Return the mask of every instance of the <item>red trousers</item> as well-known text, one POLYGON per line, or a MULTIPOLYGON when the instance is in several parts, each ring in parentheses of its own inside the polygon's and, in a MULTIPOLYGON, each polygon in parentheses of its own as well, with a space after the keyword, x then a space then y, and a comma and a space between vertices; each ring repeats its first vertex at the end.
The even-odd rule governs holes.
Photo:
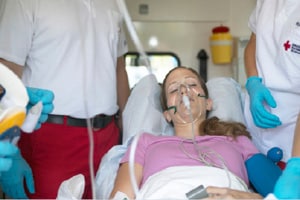
MULTIPOLYGON (((46 199, 55 199, 60 185, 64 180, 71 178, 71 177, 80 173, 85 176, 85 189, 83 197, 84 199, 88 199, 92 198, 92 193, 89 166, 89 139, 87 127, 78 127, 56 124, 44 123, 40 129, 31 134, 22 133, 21 138, 18 143, 23 156, 30 166, 33 172, 35 187, 35 193, 31 194, 27 193, 29 198, 46 199)), ((94 144, 94 171, 95 175, 102 157, 110 148, 119 143, 119 130, 113 119, 112 122, 102 129, 93 132, 94 144)))

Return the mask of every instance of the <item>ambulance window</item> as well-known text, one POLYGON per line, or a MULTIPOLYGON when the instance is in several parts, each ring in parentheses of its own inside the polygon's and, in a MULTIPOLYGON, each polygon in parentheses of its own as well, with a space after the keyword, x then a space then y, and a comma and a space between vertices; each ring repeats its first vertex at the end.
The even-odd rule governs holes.
MULTIPOLYGON (((158 82, 161 84, 166 74, 173 68, 180 66, 180 60, 178 56, 174 53, 172 52, 146 52, 149 60, 152 72, 156 77, 158 82)), ((136 52, 127 52, 129 53, 125 54, 126 68, 128 75, 130 88, 132 88, 140 79, 149 74, 149 71, 146 66, 145 62, 141 56, 136 52)))

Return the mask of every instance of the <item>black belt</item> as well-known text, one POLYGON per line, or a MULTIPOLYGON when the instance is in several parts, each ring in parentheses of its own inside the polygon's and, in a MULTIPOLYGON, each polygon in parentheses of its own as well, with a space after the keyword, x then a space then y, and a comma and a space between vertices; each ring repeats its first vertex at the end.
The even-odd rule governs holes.
MULTIPOLYGON (((65 124, 70 126, 87 127, 87 119, 83 119, 75 118, 69 116, 59 115, 49 115, 47 121, 45 122, 49 123, 60 124, 65 124)), ((102 115, 97 115, 94 117, 89 119, 91 123, 92 128, 103 128, 105 127, 113 120, 114 116, 110 116, 104 115, 100 114, 102 115)))

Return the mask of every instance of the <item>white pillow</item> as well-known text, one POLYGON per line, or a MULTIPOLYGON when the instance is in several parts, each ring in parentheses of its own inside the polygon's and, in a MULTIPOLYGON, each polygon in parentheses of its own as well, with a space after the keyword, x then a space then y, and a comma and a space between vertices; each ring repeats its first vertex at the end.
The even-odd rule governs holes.
POLYGON ((220 77, 211 79, 207 83, 208 90, 209 92, 209 96, 213 102, 213 107, 211 112, 210 110, 208 117, 216 116, 222 120, 240 122, 245 124, 245 121, 243 113, 244 95, 240 85, 234 79, 227 77, 220 77))
POLYGON ((123 144, 127 144, 132 137, 143 132, 147 132, 156 135, 162 134, 167 135, 171 134, 170 129, 171 125, 165 120, 162 110, 160 100, 160 96, 161 88, 158 83, 155 76, 153 74, 149 74, 141 79, 135 86, 131 92, 123 113, 123 144))

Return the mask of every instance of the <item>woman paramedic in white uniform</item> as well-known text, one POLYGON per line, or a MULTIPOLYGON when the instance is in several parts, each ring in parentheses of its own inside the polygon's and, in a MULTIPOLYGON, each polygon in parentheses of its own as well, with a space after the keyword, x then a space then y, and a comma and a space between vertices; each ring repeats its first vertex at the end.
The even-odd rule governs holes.
POLYGON ((296 121, 300 108, 300 11, 300 0, 257 0, 257 4, 255 9, 251 15, 249 21, 249 26, 252 32, 250 40, 245 50, 245 66, 248 79, 247 80, 246 87, 248 94, 245 99, 245 117, 248 128, 252 136, 254 142, 260 151, 266 154, 268 150, 274 147, 280 147, 283 151, 283 161, 287 161, 291 156, 291 152, 296 121))

